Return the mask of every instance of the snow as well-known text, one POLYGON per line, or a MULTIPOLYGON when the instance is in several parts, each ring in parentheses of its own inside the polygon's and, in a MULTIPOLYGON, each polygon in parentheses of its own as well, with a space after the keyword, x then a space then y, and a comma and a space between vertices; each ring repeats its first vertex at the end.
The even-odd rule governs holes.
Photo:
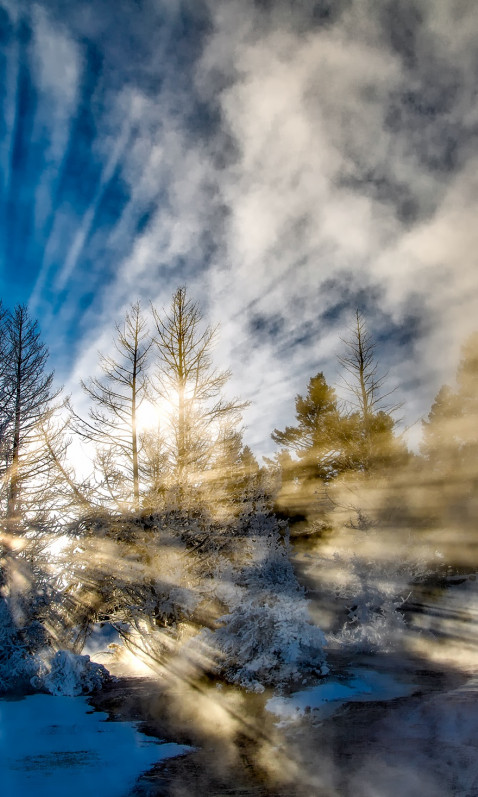
POLYGON ((32 679, 32 685, 37 686, 53 695, 72 697, 93 692, 101 689, 104 682, 110 679, 109 673, 103 665, 91 661, 89 655, 79 655, 63 650, 56 652, 50 664, 50 671, 41 679, 32 679))
POLYGON ((173 743, 161 743, 140 733, 131 722, 106 722, 108 715, 98 712, 94 713, 84 697, 64 697, 36 694, 20 700, 0 699, 0 769, 2 780, 1 789, 2 797, 17 797, 34 793, 36 797, 84 797, 101 789, 101 797, 121 797, 128 794, 140 774, 159 761, 189 752, 193 748, 173 743))
POLYGON ((56 695, 71 696, 90 693, 100 689, 111 678, 104 665, 91 661, 89 655, 79 655, 66 650, 59 650, 54 653, 52 647, 46 644, 46 631, 39 621, 32 621, 18 628, 14 618, 15 605, 0 596, 0 694, 23 694, 32 690, 46 692, 56 695))
POLYGON ((350 670, 349 676, 345 680, 328 679, 306 689, 293 693, 289 696, 276 696, 269 699, 266 704, 267 709, 279 718, 280 722, 284 723, 297 720, 310 711, 315 711, 321 717, 333 714, 344 702, 357 701, 361 702, 390 700, 410 694, 417 690, 417 686, 398 679, 389 673, 381 672, 366 668, 357 668, 350 670))
POLYGON ((249 691, 262 692, 266 687, 302 682, 305 676, 311 678, 328 672, 324 650, 326 639, 321 630, 311 622, 304 591, 298 583, 291 564, 288 539, 283 537, 277 519, 266 513, 256 513, 254 517, 247 518, 245 532, 241 540, 241 553, 235 571, 225 559, 222 563, 223 570, 217 572, 216 596, 228 605, 229 612, 218 619, 222 624, 214 631, 205 628, 192 642, 189 649, 193 654, 199 644, 210 650, 210 659, 216 662, 216 671, 231 683, 238 685, 249 691))

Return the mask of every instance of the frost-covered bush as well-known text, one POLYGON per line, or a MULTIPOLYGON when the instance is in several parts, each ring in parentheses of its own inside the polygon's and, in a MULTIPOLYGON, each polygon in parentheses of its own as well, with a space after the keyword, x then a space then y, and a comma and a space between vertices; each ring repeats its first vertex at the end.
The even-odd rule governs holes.
POLYGON ((396 645, 405 628, 404 614, 400 611, 403 606, 404 598, 399 594, 395 585, 376 580, 373 573, 369 573, 369 580, 365 579, 361 581, 353 595, 348 594, 347 618, 340 632, 332 637, 340 645, 363 651, 390 650, 396 645))
POLYGON ((89 655, 78 655, 65 650, 61 650, 56 653, 51 661, 49 671, 41 678, 35 679, 35 685, 40 689, 54 695, 73 696, 88 694, 101 689, 110 678, 109 673, 103 665, 91 661, 89 655))
POLYGON ((30 637, 39 630, 35 627, 31 629, 27 628, 19 629, 14 622, 9 603, 5 598, 1 596, 0 601, 0 693, 15 692, 21 692, 31 689, 30 683, 32 678, 41 677, 45 670, 44 664, 40 657, 34 653, 28 643, 29 629, 31 632, 30 637))
MULTIPOLYGON (((423 577, 428 571, 423 562, 409 560, 406 550, 401 546, 390 552, 389 557, 343 553, 335 553, 333 566, 347 573, 347 581, 336 588, 336 597, 345 604, 346 618, 340 631, 330 636, 329 640, 351 649, 364 651, 391 650, 399 643, 406 626, 403 611, 404 604, 409 596, 412 582, 423 577)), ((368 533, 366 540, 357 535, 354 541, 356 549, 370 541, 372 535, 368 533)))
POLYGON ((278 685, 301 681, 308 675, 324 675, 328 672, 323 651, 325 640, 321 630, 311 624, 303 597, 298 595, 295 600, 289 595, 273 595, 261 596, 257 594, 235 610, 222 618, 224 625, 215 632, 208 632, 210 645, 218 652, 220 658, 219 671, 231 682, 255 691, 262 691, 265 685, 278 685))
POLYGON ((325 674, 327 670, 324 653, 325 638, 321 631, 311 623, 303 590, 298 585, 288 555, 288 541, 275 517, 265 514, 255 514, 249 521, 238 543, 240 555, 221 563, 214 582, 217 596, 228 604, 229 612, 219 618, 220 626, 216 631, 204 630, 189 647, 193 653, 195 645, 205 645, 211 652, 210 657, 214 657, 216 672, 231 682, 255 691, 262 691, 264 686, 303 681, 308 676, 325 674))
MULTIPOLYGON (((220 519, 199 508, 188 511, 163 511, 146 517, 126 516, 111 521, 103 517, 84 520, 76 563, 77 586, 68 593, 75 596, 75 605, 89 609, 86 617, 76 616, 72 624, 89 630, 96 621, 122 625, 125 644, 146 661, 175 670, 180 666, 204 669, 248 688, 297 681, 325 672, 324 635, 310 621, 303 591, 298 584, 289 560, 287 535, 277 519, 259 506, 259 498, 254 504, 245 502, 242 512, 220 519), (84 573, 88 573, 87 594, 84 600, 84 573)), ((67 570, 71 578, 70 556, 67 570)))

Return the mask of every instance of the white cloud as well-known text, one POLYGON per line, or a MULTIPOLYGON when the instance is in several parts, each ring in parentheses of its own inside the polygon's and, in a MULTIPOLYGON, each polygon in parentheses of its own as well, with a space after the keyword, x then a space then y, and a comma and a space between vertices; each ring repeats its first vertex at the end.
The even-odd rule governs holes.
MULTIPOLYGON (((406 394, 411 414, 424 412, 439 381, 451 378, 459 343, 475 322, 477 303, 476 235, 471 216, 476 213, 476 193, 467 176, 474 170, 468 161, 456 177, 429 170, 420 159, 420 147, 431 146, 424 129, 393 129, 386 118, 391 98, 417 88, 421 75, 413 83, 397 57, 385 45, 368 3, 355 2, 336 28, 312 30, 305 35, 273 28, 265 35, 249 6, 248 26, 242 22, 244 6, 230 5, 216 15, 216 31, 203 58, 202 88, 222 69, 235 78, 221 91, 221 111, 238 145, 239 159, 217 178, 231 213, 226 252, 232 270, 215 273, 213 281, 220 284, 221 306, 229 299, 237 312, 233 338, 249 341, 250 357, 242 366, 242 380, 251 395, 268 394, 281 372, 290 407, 300 370, 304 387, 307 380, 304 369, 315 357, 316 369, 328 367, 334 375, 334 339, 309 341, 307 355, 283 366, 274 342, 247 336, 247 304, 258 300, 257 310, 282 313, 287 319, 290 334, 306 319, 310 319, 328 304, 320 285, 345 270, 350 271, 357 286, 377 285, 382 294, 382 310, 396 323, 404 323, 410 310, 409 301, 422 302, 426 338, 416 341, 413 363, 398 354, 392 378, 409 382, 412 372, 424 374, 420 396, 406 394), (380 171, 388 180, 404 186, 421 201, 428 217, 411 230, 400 221, 390 197, 373 195, 364 184, 356 190, 343 177, 358 177, 365 171, 380 171)), ((457 37, 464 55, 449 34, 450 3, 442 2, 438 20, 430 14, 423 31, 416 29, 421 71, 425 73, 430 39, 449 69, 468 65, 473 42, 468 30, 469 16, 461 19, 457 37)), ((449 115, 458 126, 468 121, 470 112, 457 101, 449 115)), ((285 410, 278 399, 276 418, 285 410)), ((272 424, 263 418, 264 433, 272 424)))
MULTIPOLYGON (((130 240, 140 208, 156 205, 148 225, 118 262, 117 277, 85 316, 87 350, 75 364, 72 379, 89 372, 96 347, 106 348, 116 321, 137 295, 165 306, 177 284, 187 280, 191 296, 198 299, 213 322, 221 321, 222 329, 217 354, 220 365, 233 368, 233 389, 256 403, 245 415, 251 426, 250 439, 263 442, 265 451, 270 430, 292 420, 294 396, 319 369, 334 380, 342 316, 320 329, 317 322, 332 300, 323 283, 340 278, 351 293, 376 288, 380 303, 375 311, 399 326, 421 305, 423 312, 422 336, 401 355, 398 343, 390 378, 400 386, 422 379, 403 396, 409 421, 426 411, 440 382, 450 380, 461 340, 472 328, 477 309, 476 228, 473 221, 478 196, 468 135, 476 122, 474 44, 478 31, 468 3, 437 2, 413 22, 416 53, 412 67, 391 46, 391 35, 373 2, 355 0, 333 26, 304 26, 286 16, 290 4, 278 3, 267 16, 249 2, 210 3, 214 26, 195 74, 195 88, 206 102, 218 101, 222 127, 207 143, 186 125, 188 96, 182 85, 175 94, 172 75, 154 100, 138 86, 128 88, 111 105, 111 119, 130 116, 136 135, 121 160, 122 175, 130 188, 130 199, 108 241, 114 251, 130 240), (440 125, 446 126, 461 155, 453 169, 441 163, 440 125), (415 96, 428 95, 436 80, 429 113, 433 113, 433 97, 444 104, 433 125, 426 113, 413 105, 415 96), (219 166, 217 155, 228 135, 235 142, 235 155, 219 166), (275 334, 268 335, 260 320, 276 316, 283 321, 275 334), (209 232, 216 246, 212 255, 203 251, 203 235, 209 232), (416 209, 417 219, 402 213, 401 201, 416 209), (174 271, 179 257, 186 261, 185 272, 174 271), (222 205, 230 215, 217 220, 222 205), (286 347, 302 334, 304 343, 286 347)), ((105 134, 98 146, 111 147, 111 138, 105 134)), ((167 72, 166 63, 158 61, 155 68, 167 72)))

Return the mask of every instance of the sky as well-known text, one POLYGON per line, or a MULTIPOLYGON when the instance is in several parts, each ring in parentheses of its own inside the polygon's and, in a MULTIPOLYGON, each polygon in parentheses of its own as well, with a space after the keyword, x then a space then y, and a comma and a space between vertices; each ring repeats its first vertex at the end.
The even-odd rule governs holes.
POLYGON ((134 301, 166 308, 175 289, 184 283, 210 323, 221 324, 215 362, 232 370, 230 392, 252 402, 245 414, 245 439, 259 454, 273 452, 270 431, 294 420, 294 395, 305 392, 309 378, 322 370, 331 384, 339 379, 338 357, 358 306, 377 345, 377 357, 402 406, 400 414, 413 442, 440 384, 453 381, 462 341, 477 327, 478 75, 478 10, 475 0, 153 0, 38 0, 0 0, 0 294, 7 307, 26 302, 39 322, 57 379, 81 409, 80 380, 95 372, 99 351, 109 352, 115 325, 134 301))

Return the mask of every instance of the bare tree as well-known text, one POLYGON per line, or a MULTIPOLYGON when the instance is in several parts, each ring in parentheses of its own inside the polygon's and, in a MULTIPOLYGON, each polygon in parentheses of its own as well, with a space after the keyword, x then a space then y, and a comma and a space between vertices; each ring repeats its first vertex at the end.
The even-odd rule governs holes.
MULTIPOLYGON (((68 433, 70 424, 70 418, 63 413, 45 419, 38 427, 37 434, 45 453, 45 457, 54 487, 48 502, 48 510, 50 515, 61 516, 63 522, 69 517, 73 519, 95 508, 94 494, 88 478, 79 479, 71 463, 70 450, 72 439, 68 433)), ((47 496, 43 496, 44 503, 47 496)))
POLYGON ((33 507, 36 499, 41 497, 50 466, 40 429, 51 417, 55 409, 54 401, 61 391, 53 389, 53 372, 46 372, 48 352, 40 337, 37 322, 30 319, 27 308, 20 305, 5 321, 6 352, 2 368, 2 393, 1 398, 3 450, 7 466, 5 474, 6 498, 6 514, 11 526, 18 522, 27 503, 33 507))
POLYGON ((368 331, 362 314, 356 309, 355 321, 350 337, 342 340, 346 347, 346 352, 338 358, 346 373, 343 381, 351 398, 350 403, 359 416, 363 441, 365 468, 370 464, 378 448, 383 452, 392 441, 392 432, 395 422, 392 415, 402 405, 388 401, 395 389, 383 390, 389 372, 380 372, 373 339, 368 331))
POLYGON ((365 424, 375 414, 381 411, 390 413, 399 408, 397 404, 391 405, 386 400, 395 390, 383 392, 383 387, 389 372, 380 373, 375 351, 375 344, 367 328, 362 314, 356 309, 355 322, 350 338, 342 339, 346 347, 346 353, 338 358, 349 377, 343 380, 352 398, 352 404, 358 409, 365 424))
POLYGON ((6 478, 6 475, 9 464, 8 443, 8 437, 7 430, 11 422, 13 415, 13 385, 11 377, 11 367, 9 349, 7 323, 9 315, 0 299, 0 473, 3 482, 6 478))
POLYGON ((185 287, 179 287, 173 295, 170 309, 162 315, 153 307, 153 313, 156 329, 155 341, 158 359, 155 387, 158 399, 165 405, 167 416, 167 440, 168 466, 174 482, 182 488, 193 479, 198 480, 209 466, 224 429, 239 422, 241 412, 248 404, 237 399, 227 400, 222 391, 230 377, 229 370, 216 370, 212 363, 212 351, 218 329, 203 325, 203 319, 197 304, 188 299, 185 287))
POLYGON ((81 384, 92 403, 87 420, 81 418, 72 410, 72 427, 82 438, 95 444, 98 450, 97 465, 102 475, 102 483, 108 497, 119 506, 131 504, 136 511, 140 503, 140 470, 139 466, 140 444, 138 430, 138 410, 148 394, 147 360, 152 341, 149 335, 147 324, 142 315, 140 305, 137 301, 126 315, 123 324, 116 324, 117 337, 114 342, 117 357, 100 355, 102 377, 94 377, 81 384))

